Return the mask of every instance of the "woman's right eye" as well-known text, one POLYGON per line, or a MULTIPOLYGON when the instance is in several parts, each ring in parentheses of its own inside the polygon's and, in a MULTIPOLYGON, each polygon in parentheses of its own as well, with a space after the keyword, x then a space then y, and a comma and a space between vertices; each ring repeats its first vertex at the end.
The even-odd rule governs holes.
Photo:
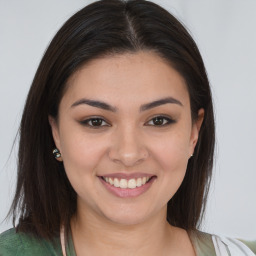
POLYGON ((100 128, 106 126, 110 126, 104 119, 100 118, 89 118, 91 119, 87 119, 80 122, 81 124, 89 127, 94 129, 97 128, 95 129, 100 128))

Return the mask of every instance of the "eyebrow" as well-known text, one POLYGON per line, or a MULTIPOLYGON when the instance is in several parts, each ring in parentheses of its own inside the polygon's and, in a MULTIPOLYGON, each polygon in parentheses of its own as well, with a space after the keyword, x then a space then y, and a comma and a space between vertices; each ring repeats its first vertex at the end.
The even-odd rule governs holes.
POLYGON ((159 106, 170 103, 172 104, 176 104, 182 106, 184 105, 178 100, 172 97, 168 97, 166 98, 161 99, 142 105, 140 108, 140 112, 145 111, 159 106))
POLYGON ((90 106, 95 107, 106 110, 113 112, 117 112, 117 108, 110 105, 106 103, 101 101, 88 99, 84 98, 82 98, 71 105, 71 108, 76 106, 85 104, 90 106))
MULTIPOLYGON (((102 101, 94 100, 83 98, 75 102, 71 105, 71 108, 74 108, 73 107, 85 104, 90 106, 102 109, 113 112, 117 112, 117 108, 106 103, 102 101)), ((162 105, 170 103, 172 104, 176 104, 180 106, 183 106, 183 104, 178 100, 172 97, 169 97, 157 100, 156 100, 152 102, 141 105, 140 110, 140 112, 148 110, 162 105)))

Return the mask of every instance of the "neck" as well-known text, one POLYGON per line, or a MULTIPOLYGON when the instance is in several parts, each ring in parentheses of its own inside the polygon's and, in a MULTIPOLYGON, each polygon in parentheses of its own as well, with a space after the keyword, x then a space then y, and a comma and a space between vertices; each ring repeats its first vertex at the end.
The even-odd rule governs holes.
POLYGON ((130 225, 125 225, 114 223, 97 214, 88 212, 84 214, 78 211, 71 221, 71 226, 74 243, 75 249, 76 247, 77 256, 82 255, 112 255, 116 253, 123 255, 157 255, 159 252, 164 250, 167 244, 169 245, 173 234, 173 229, 166 220, 166 209, 164 209, 156 215, 158 216, 153 216, 141 223, 130 225), (167 239, 168 243, 166 243, 167 239))

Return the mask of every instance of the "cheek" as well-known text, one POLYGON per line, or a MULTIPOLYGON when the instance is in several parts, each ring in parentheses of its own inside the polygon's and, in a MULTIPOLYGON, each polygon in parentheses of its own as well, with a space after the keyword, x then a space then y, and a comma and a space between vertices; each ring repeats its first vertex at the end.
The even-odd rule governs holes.
POLYGON ((104 142, 101 139, 101 143, 96 139, 91 136, 85 136, 85 134, 74 133, 72 136, 63 137, 62 142, 63 162, 66 173, 69 180, 72 186, 76 192, 79 198, 83 198, 83 201, 87 201, 87 204, 94 205, 94 201, 92 195, 92 191, 96 191, 95 188, 97 185, 97 179, 95 179, 96 172, 99 164, 104 156, 105 150, 104 142))
POLYGON ((165 139, 161 140, 162 143, 154 143, 155 147, 151 149, 153 150, 152 155, 154 155, 155 159, 158 164, 158 167, 160 171, 159 180, 159 185, 160 183, 162 188, 159 192, 159 198, 163 198, 163 203, 166 204, 173 196, 179 188, 184 178, 186 172, 188 160, 189 144, 189 138, 188 133, 178 133, 178 132, 174 134, 170 134, 170 136, 165 136, 165 139))
POLYGON ((63 132, 62 143, 61 147, 62 151, 62 156, 66 172, 70 176, 77 176, 77 178, 82 177, 86 175, 90 175, 94 174, 96 168, 101 159, 104 155, 105 149, 104 140, 91 136, 80 131, 77 131, 72 133, 63 132))
POLYGON ((165 148, 163 144, 163 146, 161 150, 159 150, 158 158, 158 162, 160 165, 161 170, 163 174, 164 181, 163 181, 166 185, 168 187, 172 190, 172 192, 176 190, 180 185, 185 175, 187 166, 188 159, 187 158, 187 151, 185 147, 181 147, 180 145, 176 144, 167 144, 166 142, 165 148))
POLYGON ((177 132, 166 136, 160 141, 156 143, 154 143, 154 147, 151 149, 155 152, 152 154, 157 157, 158 161, 161 165, 165 171, 169 171, 173 170, 173 171, 180 167, 186 168, 187 163, 189 154, 189 138, 188 133, 177 132))

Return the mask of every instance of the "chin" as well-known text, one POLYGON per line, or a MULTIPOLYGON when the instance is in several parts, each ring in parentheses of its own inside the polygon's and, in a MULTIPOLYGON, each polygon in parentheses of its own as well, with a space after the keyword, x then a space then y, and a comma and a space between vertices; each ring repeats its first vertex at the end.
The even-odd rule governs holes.
POLYGON ((122 206, 117 209, 113 207, 107 211, 102 212, 105 218, 109 221, 114 224, 125 226, 130 226, 140 224, 147 221, 148 220, 154 215, 155 215, 154 211, 149 211, 149 209, 141 209, 138 207, 132 206, 134 207, 127 207, 127 205, 122 207, 122 206))
POLYGON ((141 217, 137 216, 125 215, 120 216, 114 216, 108 217, 108 220, 112 223, 117 225, 126 226, 132 226, 140 224, 146 221, 147 218, 140 216, 141 217))

